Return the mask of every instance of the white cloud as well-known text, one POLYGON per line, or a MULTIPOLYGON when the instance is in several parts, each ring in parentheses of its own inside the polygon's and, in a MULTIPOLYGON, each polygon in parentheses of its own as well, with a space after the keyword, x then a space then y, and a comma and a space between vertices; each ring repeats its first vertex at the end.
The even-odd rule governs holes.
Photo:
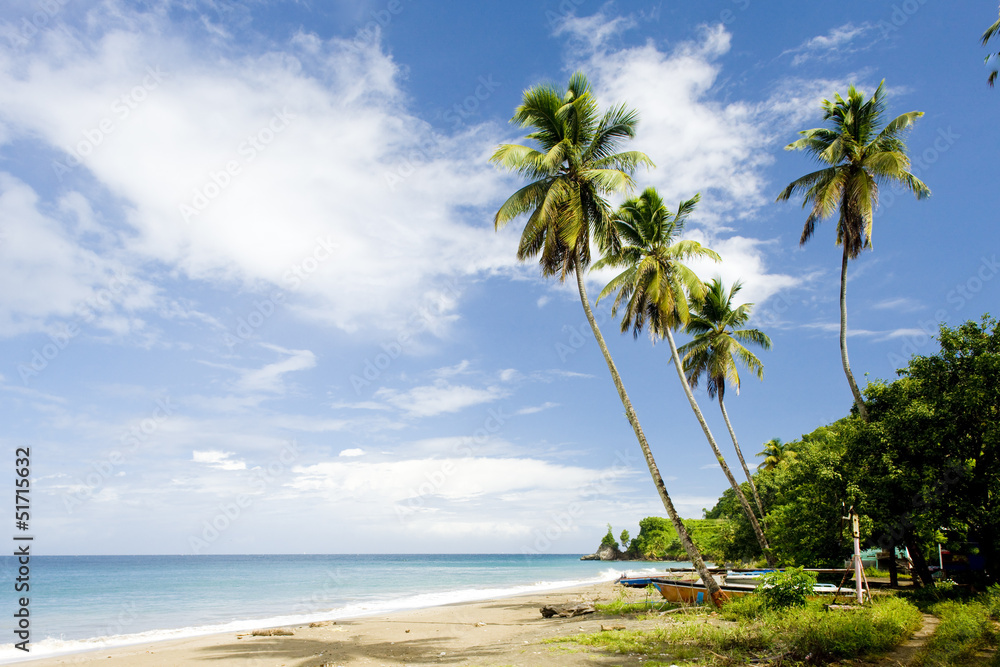
POLYGON ((595 51, 604 47, 610 38, 622 33, 636 25, 635 18, 621 16, 610 18, 601 11, 593 15, 585 17, 578 17, 574 15, 569 15, 563 18, 556 26, 553 34, 557 36, 567 35, 575 42, 591 51, 595 51))
POLYGON ((363 456, 365 453, 363 449, 357 448, 348 449, 342 450, 339 454, 340 457, 356 457, 363 456))
MULTIPOLYGON (((105 17, 95 8, 90 25, 128 26, 85 37, 65 25, 38 35, 30 52, 9 51, 0 57, 0 122, 7 138, 33 141, 39 153, 55 150, 69 183, 91 175, 110 197, 124 202, 122 217, 129 231, 116 242, 133 264, 159 260, 190 278, 256 286, 275 285, 294 293, 292 311, 347 330, 412 327, 419 306, 434 301, 444 305, 434 318, 447 318, 459 290, 447 301, 438 298, 442 285, 455 278, 514 265, 511 236, 492 233, 485 208, 479 225, 473 212, 499 198, 505 185, 485 159, 498 139, 489 127, 467 127, 461 135, 442 135, 408 112, 399 86, 400 68, 377 44, 366 46, 302 35, 265 53, 235 55, 228 36, 216 37, 220 46, 193 43, 157 15, 121 14, 105 17)), ((67 311, 105 271, 51 242, 55 299, 34 299, 59 313, 67 311), (64 277, 81 278, 72 285, 54 282, 64 277)), ((0 321, 39 309, 29 303, 1 302, 0 321)), ((36 204, 18 192, 16 204, 23 220, 36 204)), ((80 223, 100 227, 101 220, 80 223)), ((83 193, 89 200, 103 193, 83 193)))
POLYGON ((217 450, 210 451, 194 451, 192 457, 192 461, 198 463, 204 463, 214 468, 225 470, 246 470, 246 463, 243 461, 230 459, 236 454, 233 452, 225 452, 217 450))
POLYGON ((350 500, 357 502, 403 503, 408 500, 434 497, 450 502, 462 502, 481 497, 496 498, 516 493, 553 493, 561 495, 575 495, 582 490, 597 487, 610 494, 615 488, 613 482, 603 483, 610 473, 604 471, 556 464, 529 458, 449 458, 415 459, 386 462, 324 462, 296 468, 293 486, 303 492, 315 492, 331 501, 350 500))
POLYGON ((80 200, 79 193, 72 193, 63 199, 64 209, 42 213, 36 190, 7 173, 0 173, 0 280, 5 287, 0 293, 0 336, 55 328, 50 319, 58 318, 77 331, 92 324, 121 335, 142 327, 142 321, 129 313, 154 306, 155 291, 116 259, 116 252, 99 239, 93 249, 83 242, 89 227, 94 226, 89 209, 80 200))
MULTIPOLYGON (((800 278, 771 272, 764 261, 766 242, 746 234, 726 237, 734 220, 743 224, 774 197, 761 173, 769 161, 775 121, 802 112, 801 107, 815 102, 811 95, 792 105, 777 98, 761 104, 715 102, 712 95, 721 67, 714 61, 730 49, 730 35, 721 25, 704 28, 698 40, 682 43, 668 53, 659 50, 651 43, 614 52, 595 51, 578 63, 591 75, 597 96, 606 107, 624 101, 641 112, 637 137, 629 148, 646 151, 657 167, 635 176, 639 190, 653 184, 673 210, 679 201, 700 192, 703 196, 685 236, 698 239, 724 257, 722 263, 696 262, 692 265, 705 280, 719 273, 728 284, 740 279, 745 283, 741 298, 761 304, 774 294, 802 283, 800 278)), ((599 290, 614 276, 614 271, 590 272, 587 281, 599 290)))
POLYGON ((876 309, 893 310, 904 312, 915 312, 923 309, 925 307, 918 301, 908 297, 896 297, 882 300, 871 306, 876 309))
POLYGON ((860 50, 850 46, 855 39, 861 37, 874 30, 875 26, 866 22, 856 26, 851 22, 831 29, 827 34, 814 37, 804 42, 796 48, 785 51, 782 55, 793 54, 792 65, 797 66, 814 59, 834 59, 844 54, 860 50))
POLYGON ((286 373, 313 368, 316 364, 316 357, 310 350, 289 350, 271 345, 264 345, 264 347, 284 355, 288 355, 287 359, 266 365, 262 368, 244 371, 236 385, 239 390, 247 392, 257 392, 284 393, 285 387, 282 377, 286 373))
POLYGON ((546 402, 537 406, 531 406, 519 409, 513 414, 518 415, 524 415, 535 414, 559 406, 559 403, 550 402, 546 402))
POLYGON ((465 385, 452 385, 443 380, 439 380, 432 385, 418 386, 404 392, 389 388, 383 388, 376 391, 374 397, 384 401, 405 412, 407 416, 420 417, 427 417, 445 413, 457 412, 469 406, 492 402, 506 395, 506 391, 494 386, 481 389, 465 385))

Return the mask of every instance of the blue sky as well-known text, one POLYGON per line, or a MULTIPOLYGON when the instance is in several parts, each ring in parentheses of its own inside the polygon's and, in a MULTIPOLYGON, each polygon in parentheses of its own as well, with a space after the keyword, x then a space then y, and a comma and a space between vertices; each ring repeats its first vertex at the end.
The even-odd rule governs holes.
MULTIPOLYGON (((703 194, 687 233, 720 252, 724 263, 697 265, 702 278, 742 279, 758 325, 773 338, 762 383, 749 379, 726 403, 746 454, 774 436, 789 440, 846 414, 851 402, 837 347, 839 258, 832 222, 823 223, 807 247, 797 245, 805 215, 797 203, 773 203, 784 184, 813 168, 806 155, 782 151, 799 130, 820 125, 819 101, 853 83, 869 92, 885 78, 891 112, 925 111, 908 138, 917 173, 934 191, 926 201, 886 190, 875 220, 874 247, 850 265, 849 301, 851 363, 858 377, 890 378, 911 354, 935 351, 928 332, 993 310, 998 296, 995 167, 999 91, 988 89, 978 37, 997 15, 994 2, 842 2, 835 13, 814 2, 787 8, 751 0, 680 2, 298 2, 11 0, 0 13, 0 411, 5 448, 31 447, 33 485, 32 530, 43 553, 582 552, 595 548, 607 523, 636 532, 639 518, 663 512, 574 291, 515 261, 517 225, 495 234, 491 215, 519 181, 486 164, 496 144, 521 139, 508 121, 525 88, 585 70, 603 107, 627 101, 642 114, 634 148, 647 152, 658 167, 636 175, 639 186, 655 185, 669 202, 703 194)), ((726 486, 677 382, 666 347, 620 335, 604 303, 597 312, 670 490, 683 515, 698 518, 726 486)), ((716 405, 697 393, 725 452, 731 451, 716 405)), ((588 288, 596 295, 609 276, 591 273, 588 288)))

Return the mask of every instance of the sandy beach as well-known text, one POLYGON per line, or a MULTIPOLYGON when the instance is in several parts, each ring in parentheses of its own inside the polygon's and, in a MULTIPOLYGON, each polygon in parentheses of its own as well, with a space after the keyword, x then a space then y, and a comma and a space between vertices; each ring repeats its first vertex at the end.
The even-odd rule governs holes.
POLYGON ((601 624, 622 621, 593 615, 571 618, 542 618, 539 607, 611 599, 616 595, 616 586, 611 582, 555 591, 336 621, 316 627, 291 626, 292 636, 254 636, 232 633, 129 646, 18 663, 35 667, 62 665, 98 665, 122 667, 211 664, 215 667, 314 667, 441 664, 446 665, 515 665, 524 666, 593 664, 580 653, 568 653, 542 643, 547 638, 601 630, 601 624))

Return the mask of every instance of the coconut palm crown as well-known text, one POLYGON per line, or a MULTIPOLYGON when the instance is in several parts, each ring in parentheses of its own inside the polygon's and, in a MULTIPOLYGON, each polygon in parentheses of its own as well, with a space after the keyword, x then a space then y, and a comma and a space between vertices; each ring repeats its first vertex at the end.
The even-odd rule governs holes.
POLYGON ((695 273, 683 263, 690 258, 707 257, 720 262, 719 255, 694 240, 675 240, 683 231, 687 219, 700 200, 700 194, 681 202, 676 213, 670 212, 655 188, 649 187, 640 196, 624 202, 614 217, 614 229, 620 241, 616 248, 606 252, 603 258, 595 264, 595 268, 625 268, 622 272, 610 281, 598 297, 598 301, 617 291, 612 310, 616 314, 623 305, 625 309, 621 325, 623 334, 631 328, 635 337, 648 326, 653 339, 688 322, 690 315, 688 307, 688 293, 696 300, 704 298, 705 286, 695 273))
POLYGON ((497 212, 494 219, 497 230, 522 214, 530 214, 521 236, 517 256, 523 261, 537 255, 544 275, 559 275, 561 280, 578 266, 585 269, 590 263, 590 247, 592 239, 602 249, 615 247, 614 231, 609 222, 611 209, 603 197, 608 194, 628 190, 634 185, 630 174, 639 166, 653 166, 644 152, 617 150, 624 140, 633 138, 638 119, 637 113, 623 105, 611 108, 601 116, 586 76, 578 72, 572 76, 564 94, 552 86, 537 86, 525 91, 522 103, 516 108, 512 121, 532 130, 527 136, 537 147, 508 144, 498 146, 490 161, 531 181, 510 196, 497 212))
POLYGON ((739 362, 759 379, 763 379, 763 365, 759 358, 744 345, 754 345, 766 350, 771 349, 771 341, 767 335, 755 328, 742 328, 750 318, 753 304, 748 302, 733 309, 732 301, 742 288, 742 283, 736 282, 728 291, 719 279, 714 279, 707 287, 703 301, 694 303, 685 331, 694 337, 691 341, 679 347, 688 380, 692 388, 696 388, 704 374, 708 396, 724 398, 727 385, 733 387, 738 394, 740 389, 739 362))

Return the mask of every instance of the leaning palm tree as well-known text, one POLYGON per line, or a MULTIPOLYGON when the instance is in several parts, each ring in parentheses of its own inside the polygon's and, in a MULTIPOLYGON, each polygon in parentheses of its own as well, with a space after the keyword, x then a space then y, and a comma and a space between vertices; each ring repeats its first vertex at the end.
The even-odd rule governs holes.
POLYGON ((759 494, 743 455, 724 403, 724 396, 728 383, 739 395, 740 385, 738 362, 763 380, 763 363, 744 345, 755 345, 765 350, 771 349, 771 342, 768 336, 756 328, 741 328, 749 320, 753 304, 747 303, 734 308, 732 302, 743 286, 738 281, 727 291, 720 279, 715 279, 708 285, 703 301, 692 302, 690 306, 691 316, 685 328, 686 333, 693 335, 693 339, 679 348, 687 378, 692 388, 696 388, 702 375, 706 375, 706 387, 710 398, 717 398, 720 408, 740 462, 754 497, 763 522, 764 512, 759 494))
POLYGON ((687 217, 699 202, 699 196, 681 202, 676 213, 669 212, 655 188, 648 188, 637 198, 626 201, 615 215, 614 226, 621 240, 620 246, 608 249, 594 268, 612 267, 625 269, 611 280, 598 297, 598 301, 615 292, 613 315, 622 305, 626 309, 620 326, 623 333, 631 329, 636 338, 648 323, 650 336, 666 338, 682 387, 715 456, 746 513, 769 564, 774 565, 773 557, 762 530, 753 511, 720 451, 687 381, 672 331, 689 321, 688 294, 696 301, 704 297, 705 285, 684 262, 690 258, 707 257, 719 261, 719 255, 694 240, 674 240, 682 231, 687 217))
POLYGON ((664 507, 688 555, 708 587, 713 602, 718 604, 722 595, 674 507, 631 402, 593 314, 582 277, 589 265, 591 240, 601 249, 614 249, 618 244, 611 218, 612 209, 603 196, 632 188, 631 174, 639 165, 650 166, 652 161, 642 152, 619 152, 619 145, 634 136, 638 113, 622 105, 601 114, 585 76, 578 72, 571 77, 565 93, 551 86, 535 86, 524 92, 522 103, 515 111, 512 121, 532 130, 527 136, 537 147, 508 144, 498 146, 490 161, 521 175, 531 181, 508 198, 495 215, 495 228, 499 229, 515 218, 527 213, 528 219, 520 239, 517 257, 523 261, 538 255, 543 275, 559 275, 560 281, 573 271, 583 309, 601 350, 664 507))
POLYGON ((778 201, 788 200, 796 192, 803 193, 803 209, 811 203, 812 207, 803 229, 799 245, 805 244, 812 236, 817 222, 839 213, 836 242, 843 247, 840 287, 840 346, 843 367, 860 416, 867 422, 868 416, 861 393, 851 371, 848 357, 846 296, 848 260, 856 258, 863 249, 871 246, 873 211, 877 207, 879 186, 897 184, 914 193, 918 200, 931 194, 929 188, 909 171, 910 162, 902 135, 924 113, 913 111, 900 115, 880 128, 886 109, 883 81, 867 101, 863 93, 850 86, 846 100, 836 93, 833 101, 823 100, 824 118, 831 126, 801 131, 802 138, 786 146, 786 150, 806 150, 827 167, 806 175, 790 183, 778 197, 778 201))

